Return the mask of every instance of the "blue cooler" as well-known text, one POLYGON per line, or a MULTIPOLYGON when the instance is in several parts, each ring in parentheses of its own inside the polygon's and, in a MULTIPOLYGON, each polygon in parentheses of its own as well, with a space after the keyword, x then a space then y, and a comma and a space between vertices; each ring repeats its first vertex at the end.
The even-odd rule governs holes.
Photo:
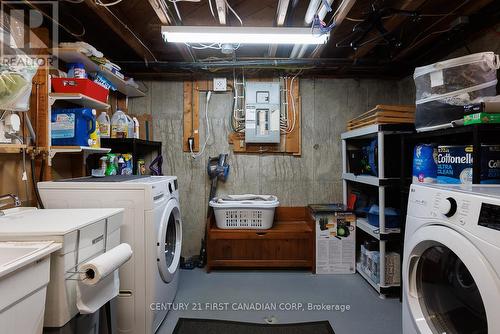
POLYGON ((73 108, 69 109, 53 109, 51 117, 51 130, 52 146, 89 146, 89 142, 90 134, 95 131, 96 123, 95 117, 92 113, 92 109, 88 108, 73 108))

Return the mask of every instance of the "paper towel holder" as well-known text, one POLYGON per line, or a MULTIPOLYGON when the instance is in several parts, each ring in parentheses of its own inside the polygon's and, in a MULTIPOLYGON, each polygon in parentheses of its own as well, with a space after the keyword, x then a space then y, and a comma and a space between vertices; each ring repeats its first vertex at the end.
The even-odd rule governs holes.
POLYGON ((76 263, 78 263, 65 272, 71 276, 78 275, 76 278, 70 277, 65 278, 66 280, 81 281, 87 279, 91 279, 95 277, 95 272, 91 269, 84 271, 74 270, 83 264, 100 255, 105 253, 107 248, 108 219, 106 217, 105 222, 105 231, 103 237, 104 242, 103 249, 97 253, 81 261, 79 261, 80 230, 77 231, 76 248, 77 249, 76 254, 76 263), (82 278, 79 276, 83 273, 86 277, 82 278), (93 273, 88 273, 90 271, 93 273), (89 276, 92 275, 92 277, 89 276))

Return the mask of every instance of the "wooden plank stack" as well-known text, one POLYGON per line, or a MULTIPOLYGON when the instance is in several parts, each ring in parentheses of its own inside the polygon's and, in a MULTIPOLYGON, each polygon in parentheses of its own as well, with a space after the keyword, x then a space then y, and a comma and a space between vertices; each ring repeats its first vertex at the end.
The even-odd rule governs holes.
POLYGON ((350 120, 347 125, 348 130, 352 130, 366 126, 376 124, 413 124, 415 121, 415 105, 376 105, 376 107, 364 113, 357 117, 350 120))

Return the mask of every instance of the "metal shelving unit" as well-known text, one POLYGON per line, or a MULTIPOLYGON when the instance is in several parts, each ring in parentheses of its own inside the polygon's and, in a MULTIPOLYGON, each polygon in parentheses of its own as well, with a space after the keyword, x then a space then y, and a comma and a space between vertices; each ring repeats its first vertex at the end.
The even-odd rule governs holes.
MULTIPOLYGON (((148 155, 153 160, 153 153, 156 153, 156 156, 162 155, 162 143, 157 141, 153 141, 133 138, 101 138, 101 144, 107 147, 111 148, 112 152, 126 153, 131 153, 135 159, 144 158, 148 155)), ((133 174, 137 174, 137 165, 134 161, 133 174)))
MULTIPOLYGON (((385 282, 385 264, 386 242, 401 239, 401 229, 392 229, 386 228, 385 223, 386 193, 391 187, 398 186, 401 181, 400 177, 386 177, 386 165, 384 160, 386 147, 386 135, 399 135, 405 133, 409 133, 413 131, 413 125, 401 125, 397 124, 383 125, 376 124, 343 133, 341 136, 342 141, 343 181, 343 198, 344 204, 347 204, 349 183, 357 183, 372 186, 378 188, 378 202, 380 214, 379 221, 379 227, 371 226, 365 218, 357 218, 357 229, 379 241, 380 263, 380 282, 385 282), (378 176, 360 175, 356 175, 350 172, 347 158, 348 142, 352 140, 369 139, 377 138, 378 159, 377 164, 378 176)), ((380 293, 381 297, 388 295, 397 293, 400 289, 400 285, 389 285, 374 282, 358 265, 357 270, 363 278, 369 282, 375 290, 380 293)))

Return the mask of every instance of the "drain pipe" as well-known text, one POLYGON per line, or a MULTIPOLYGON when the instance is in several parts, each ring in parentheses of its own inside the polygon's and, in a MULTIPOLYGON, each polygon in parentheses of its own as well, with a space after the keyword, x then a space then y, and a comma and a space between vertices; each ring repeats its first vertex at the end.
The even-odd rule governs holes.
MULTIPOLYGON (((320 20, 323 20, 328 12, 327 8, 323 3, 322 5, 322 0, 311 0, 308 7, 304 20, 305 25, 309 27, 312 23, 315 15, 317 13, 320 20)), ((290 55, 290 58, 303 58, 309 47, 309 45, 295 45, 290 55)), ((333 2, 333 0, 326 0, 330 6, 333 2)))

